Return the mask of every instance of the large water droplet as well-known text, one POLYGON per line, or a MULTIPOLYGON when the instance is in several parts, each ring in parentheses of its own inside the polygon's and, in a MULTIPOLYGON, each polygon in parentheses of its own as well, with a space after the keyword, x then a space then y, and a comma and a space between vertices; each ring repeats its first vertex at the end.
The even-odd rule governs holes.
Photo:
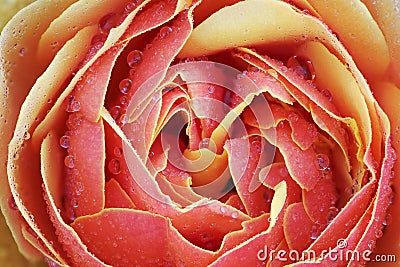
POLYGON ((69 148, 70 144, 70 137, 66 135, 65 135, 61 137, 59 143, 60 141, 60 146, 63 148, 69 148))
POLYGON ((98 24, 100 33, 103 34, 107 34, 116 24, 116 14, 114 13, 110 13, 104 16, 100 19, 98 24))
POLYGON ((127 94, 127 93, 129 90, 132 84, 132 81, 129 79, 123 79, 119 84, 119 89, 122 94, 127 94))
POLYGON ((130 67, 132 68, 136 66, 142 59, 143 53, 141 51, 137 50, 134 50, 130 52, 127 57, 127 62, 129 66, 130 67))

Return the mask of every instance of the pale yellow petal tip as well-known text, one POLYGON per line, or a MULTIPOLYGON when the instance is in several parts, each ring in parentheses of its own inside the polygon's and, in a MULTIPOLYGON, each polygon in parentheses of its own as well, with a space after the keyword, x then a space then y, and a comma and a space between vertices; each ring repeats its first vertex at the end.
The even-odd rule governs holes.
POLYGON ((1 31, 9 20, 21 9, 31 3, 35 1, 36 0, 3 0, 0 6, 0 31, 1 31))

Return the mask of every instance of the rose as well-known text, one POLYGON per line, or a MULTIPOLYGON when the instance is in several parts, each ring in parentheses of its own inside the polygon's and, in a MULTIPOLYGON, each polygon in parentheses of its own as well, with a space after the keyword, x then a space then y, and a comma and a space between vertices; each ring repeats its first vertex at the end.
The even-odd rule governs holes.
POLYGON ((385 236, 398 232, 393 223, 384 229, 396 216, 387 212, 393 196, 391 186, 396 156, 391 144, 398 146, 395 118, 394 88, 399 85, 397 40, 399 19, 394 7, 380 3, 343 2, 337 5, 315 1, 292 3, 250 0, 237 3, 224 3, 121 1, 106 2, 40 1, 19 13, 2 33, 1 44, 3 86, 2 103, 2 156, 3 164, 2 208, 21 251, 29 258, 45 257, 49 264, 85 266, 110 265, 241 265, 288 264, 301 265, 306 260, 358 264, 367 263, 379 237, 385 235, 381 247, 392 241, 385 236), (355 252, 365 257, 334 259, 333 254, 355 252), (349 13, 359 22, 355 25, 345 23, 349 13), (372 92, 390 117, 379 106, 372 92))

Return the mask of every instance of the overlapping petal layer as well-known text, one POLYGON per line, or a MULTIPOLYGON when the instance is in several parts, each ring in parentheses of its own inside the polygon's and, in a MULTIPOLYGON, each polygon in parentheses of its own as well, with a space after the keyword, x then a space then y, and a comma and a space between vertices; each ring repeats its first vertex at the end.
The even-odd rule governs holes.
MULTIPOLYGON (((1 206, 22 253, 32 259, 44 257, 50 262, 62 266, 125 266, 130 265, 175 266, 227 266, 249 264, 256 266, 309 265, 319 261, 323 264, 333 264, 332 259, 322 252, 331 249, 363 252, 367 250, 388 251, 380 247, 396 244, 399 231, 388 219, 398 206, 398 201, 393 203, 393 188, 398 189, 398 162, 394 148, 399 149, 397 111, 399 57, 396 45, 400 30, 392 28, 382 10, 386 10, 397 26, 400 17, 390 4, 354 1, 293 1, 259 0, 210 2, 176 0, 154 1, 54 1, 40 0, 18 14, 1 35, 1 150, 1 206), (268 253, 277 250, 314 256, 283 261, 268 253), (359 22, 356 26, 346 19, 352 13, 359 22), (337 240, 344 240, 348 246, 342 248, 337 240)), ((364 265, 367 260, 363 258, 334 261, 339 265, 364 265)))

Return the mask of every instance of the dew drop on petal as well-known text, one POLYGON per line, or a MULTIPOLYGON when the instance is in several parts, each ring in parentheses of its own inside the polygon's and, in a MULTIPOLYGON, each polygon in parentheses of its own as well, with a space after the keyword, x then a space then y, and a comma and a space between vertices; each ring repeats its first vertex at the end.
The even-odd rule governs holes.
POLYGON ((71 169, 74 168, 74 160, 73 156, 69 155, 65 157, 64 162, 65 166, 71 169))
POLYGON ((238 218, 238 214, 239 216, 238 212, 233 212, 231 216, 231 217, 235 219, 238 218))
POLYGON ((385 218, 383 222, 383 225, 386 226, 390 224, 391 224, 392 220, 392 215, 390 214, 386 214, 385 218))
POLYGON ((75 129, 82 123, 82 119, 81 116, 75 113, 75 114, 70 115, 68 119, 67 120, 66 124, 68 129, 71 130, 75 129))
POLYGON ((26 140, 29 140, 31 135, 30 134, 29 132, 25 132, 23 137, 25 141, 26 140))
POLYGON ((312 230, 310 238, 313 240, 317 239, 318 235, 317 228, 314 224, 312 227, 312 230))
POLYGON ((329 168, 330 160, 329 162, 329 157, 327 155, 323 154, 317 154, 316 156, 317 166, 318 166, 320 170, 325 170, 329 168))
POLYGON ((119 126, 121 126, 125 125, 128 121, 128 116, 126 114, 122 114, 118 119, 117 121, 116 121, 119 126))
POLYGON ((116 14, 114 13, 110 13, 104 16, 100 19, 98 24, 99 30, 101 34, 105 34, 109 32, 115 25, 116 27, 116 14))
POLYGON ((127 93, 129 90, 132 84, 132 81, 129 79, 123 79, 119 84, 119 89, 122 94, 127 94, 127 93))
POLYGON ((252 148, 254 149, 256 153, 260 154, 262 150, 262 145, 260 140, 253 140, 251 143, 252 148))
POLYGON ((159 37, 163 39, 167 37, 169 33, 173 32, 172 31, 172 28, 167 26, 166 26, 162 28, 161 29, 159 33, 159 37))
POLYGON ((25 48, 21 48, 19 51, 19 54, 22 58, 25 54, 25 48))
POLYGON ((60 141, 60 146, 63 148, 69 148, 70 144, 70 137, 67 135, 65 135, 61 137, 59 143, 60 141))
POLYGON ((78 200, 75 198, 74 197, 71 201, 71 205, 73 208, 77 208, 78 206, 78 200))
POLYGON ((122 148, 118 147, 115 147, 114 150, 114 155, 117 157, 121 157, 123 154, 122 148))
POLYGON ((120 116, 121 108, 120 106, 112 106, 114 107, 110 108, 109 112, 111 116, 114 120, 118 120, 116 119, 120 116))
POLYGON ((18 207, 15 201, 13 196, 11 194, 10 197, 8 199, 8 203, 9 207, 13 210, 18 210, 18 207))
POLYGON ((125 105, 127 102, 127 97, 126 96, 122 96, 120 99, 120 103, 121 105, 125 105))
POLYGON ((108 168, 111 173, 114 174, 119 174, 121 171, 120 164, 119 160, 114 158, 115 159, 110 160, 109 165, 108 163, 108 168))
POLYGON ((299 115, 293 112, 291 112, 288 116, 288 118, 289 120, 294 122, 298 121, 299 117, 299 115))
POLYGON ((80 110, 80 102, 77 100, 76 100, 75 96, 69 96, 67 104, 66 111, 70 113, 76 112, 80 110))
POLYGON ((383 234, 382 230, 376 230, 375 235, 376 238, 380 238, 384 235, 383 234))
POLYGON ((223 207, 223 205, 220 209, 222 213, 225 213, 227 211, 226 207, 223 207))
POLYGON ((127 57, 127 62, 129 66, 130 67, 132 68, 136 66, 142 59, 143 53, 141 51, 137 50, 134 50, 130 52, 127 57))

